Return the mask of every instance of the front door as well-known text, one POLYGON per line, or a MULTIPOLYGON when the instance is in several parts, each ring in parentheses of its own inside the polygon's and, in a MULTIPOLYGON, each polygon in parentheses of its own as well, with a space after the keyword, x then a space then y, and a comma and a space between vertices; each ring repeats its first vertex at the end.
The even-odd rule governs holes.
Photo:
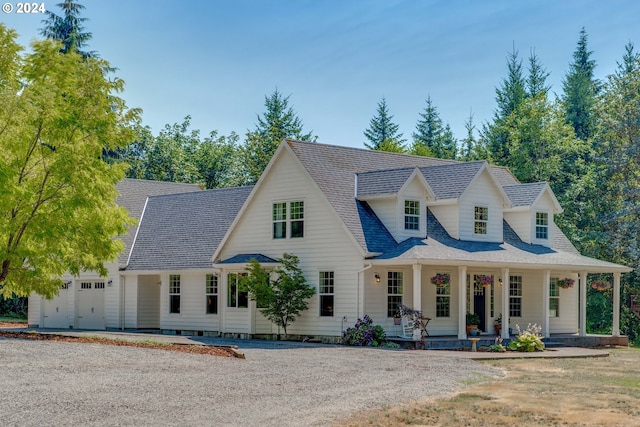
POLYGON ((476 314, 480 317, 479 329, 482 331, 486 331, 486 325, 485 297, 485 290, 488 289, 477 284, 474 284, 474 310, 476 314))

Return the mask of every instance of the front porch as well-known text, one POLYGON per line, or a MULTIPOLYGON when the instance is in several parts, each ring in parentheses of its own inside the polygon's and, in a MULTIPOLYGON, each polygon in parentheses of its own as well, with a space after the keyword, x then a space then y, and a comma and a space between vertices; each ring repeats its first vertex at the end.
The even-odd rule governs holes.
MULTIPOLYGON (((610 335, 588 334, 584 335, 574 334, 550 334, 550 336, 543 339, 546 348, 563 347, 594 347, 625 346, 629 346, 628 337, 623 335, 617 336, 610 335)), ((426 337, 424 341, 424 350, 465 350, 471 348, 471 343, 469 339, 461 339, 456 336, 446 336, 426 337)), ((398 344, 403 348, 408 349, 422 349, 422 341, 395 336, 388 336, 389 340, 398 344)), ((483 334, 478 337, 477 347, 488 346, 494 344, 497 336, 490 334, 483 334)), ((510 337, 503 341, 504 345, 508 344, 510 337)))

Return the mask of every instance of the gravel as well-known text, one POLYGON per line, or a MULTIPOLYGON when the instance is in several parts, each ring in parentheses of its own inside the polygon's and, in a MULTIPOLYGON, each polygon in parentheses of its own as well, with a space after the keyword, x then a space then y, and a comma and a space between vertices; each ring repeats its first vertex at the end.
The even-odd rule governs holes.
POLYGON ((78 425, 87 426, 156 425, 277 426, 327 425, 347 417, 354 412, 402 403, 410 400, 447 395, 468 381, 503 375, 497 369, 469 360, 437 356, 418 351, 396 351, 344 347, 264 348, 243 348, 246 359, 226 358, 131 347, 10 339, 0 339, 0 384, 4 387, 0 397, 0 419, 3 426, 31 426, 78 425))

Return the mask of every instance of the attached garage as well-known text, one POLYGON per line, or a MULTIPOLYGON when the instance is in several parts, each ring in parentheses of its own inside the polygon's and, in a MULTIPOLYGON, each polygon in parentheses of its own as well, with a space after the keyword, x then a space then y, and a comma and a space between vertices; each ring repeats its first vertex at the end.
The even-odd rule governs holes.
POLYGON ((84 329, 105 330, 105 325, 104 307, 105 299, 104 295, 105 291, 105 281, 81 281, 78 287, 77 298, 77 322, 76 324, 78 329, 84 329))
POLYGON ((59 291, 59 293, 51 300, 43 300, 42 320, 40 326, 44 328, 69 328, 71 323, 69 317, 69 300, 72 291, 69 288, 68 284, 65 284, 59 291))

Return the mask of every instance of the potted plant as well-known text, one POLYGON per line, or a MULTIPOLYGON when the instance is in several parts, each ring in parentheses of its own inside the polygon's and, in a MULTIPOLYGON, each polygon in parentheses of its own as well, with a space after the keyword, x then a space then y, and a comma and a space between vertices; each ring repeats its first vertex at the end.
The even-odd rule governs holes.
POLYGON ((430 279, 431 283, 435 285, 441 287, 449 284, 450 282, 450 275, 447 273, 438 273, 430 279))
POLYGON ((502 313, 500 313, 494 320, 494 327, 496 335, 500 335, 502 324, 502 313))
POLYGON ((573 287, 575 281, 574 280, 574 279, 569 278, 565 278, 563 279, 559 279, 557 282, 557 286, 561 288, 566 289, 573 287))
POLYGON ((475 313, 467 312, 466 317, 466 331, 467 335, 470 335, 472 329, 477 329, 480 322, 480 320, 479 316, 475 313))
POLYGON ((401 314, 399 310, 396 310, 396 311, 393 318, 394 322, 394 325, 400 325, 401 323, 401 314))

